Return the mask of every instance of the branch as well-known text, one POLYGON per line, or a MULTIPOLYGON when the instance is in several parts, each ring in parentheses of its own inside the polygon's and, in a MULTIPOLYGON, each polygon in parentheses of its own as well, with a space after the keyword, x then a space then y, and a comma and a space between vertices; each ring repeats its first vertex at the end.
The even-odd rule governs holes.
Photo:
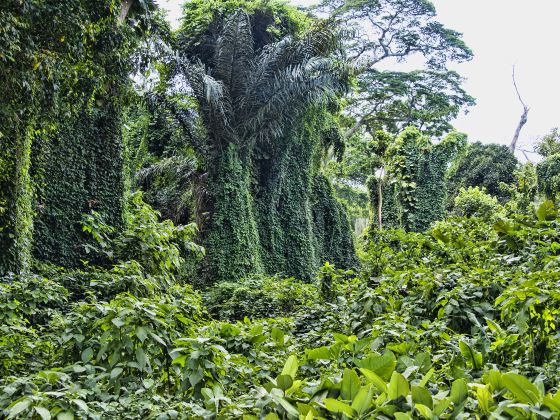
POLYGON ((522 98, 517 85, 515 75, 515 64, 512 68, 512 76, 513 84, 517 94, 518 98, 522 105, 524 109, 528 109, 527 105, 525 103, 522 98))
POLYGON ((528 114, 530 109, 525 103, 522 98, 517 85, 515 75, 515 66, 513 66, 512 77, 513 83, 519 100, 523 107, 523 112, 521 116, 510 145, 510 149, 513 153, 516 149, 516 145, 519 138, 520 133, 523 127, 527 122, 528 118, 528 114))

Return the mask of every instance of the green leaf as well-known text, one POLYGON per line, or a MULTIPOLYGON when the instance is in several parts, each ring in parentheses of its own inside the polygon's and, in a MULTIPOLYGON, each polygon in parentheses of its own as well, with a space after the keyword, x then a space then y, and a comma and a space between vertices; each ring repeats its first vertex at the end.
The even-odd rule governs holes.
POLYGON ((457 406, 463 403, 467 399, 468 395, 468 385, 465 379, 460 378, 456 380, 452 383, 450 397, 451 401, 457 406))
POLYGON ((450 406, 451 402, 450 398, 443 398, 435 403, 433 410, 435 416, 439 417, 446 409, 450 406))
POLYGON ((401 412, 397 412, 393 414, 395 418, 395 420, 412 420, 412 418, 406 413, 401 412))
POLYGON ((139 340, 143 343, 147 337, 147 332, 146 328, 142 326, 137 326, 139 327, 136 327, 135 333, 139 340))
POLYGON ((39 406, 37 406, 33 408, 41 418, 43 420, 49 420, 51 419, 51 415, 49 410, 47 408, 39 406))
POLYGON ((278 388, 279 388, 283 391, 285 391, 290 388, 293 384, 293 380, 291 376, 289 375, 279 375, 276 380, 278 388))
POLYGON ((266 416, 265 416, 264 420, 280 420, 280 419, 276 413, 270 413, 266 416))
POLYGON ((560 392, 557 392, 553 397, 550 393, 545 397, 543 401, 545 405, 557 413, 560 413, 560 392))
POLYGON ((371 355, 366 358, 356 362, 357 367, 365 368, 369 370, 374 372, 386 381, 390 378, 396 367, 397 362, 394 353, 390 351, 386 351, 383 355, 371 355))
POLYGON ((408 383, 406 379, 403 375, 397 372, 393 372, 388 388, 388 394, 389 400, 394 400, 400 397, 406 397, 410 391, 408 383))
POLYGON ((284 398, 280 396, 275 394, 271 394, 272 398, 285 409, 288 414, 294 417, 299 417, 299 413, 297 409, 284 398))
POLYGON ((117 317, 118 318, 113 318, 111 322, 116 326, 119 328, 120 328, 125 325, 125 323, 121 318, 117 317))
POLYGON ((387 386, 384 380, 382 379, 375 373, 374 372, 364 368, 359 368, 360 372, 366 377, 367 381, 373 385, 379 392, 380 393, 387 392, 387 386))
POLYGON ((545 200, 539 207, 536 212, 537 217, 539 221, 552 221, 556 219, 558 215, 557 209, 556 208, 554 202, 550 200, 545 200))
POLYGON ((323 401, 327 410, 333 413, 342 413, 346 415, 351 418, 354 416, 354 410, 347 404, 337 400, 330 398, 325 398, 323 401))
POLYGON ((110 376, 111 379, 114 379, 121 375, 121 374, 123 371, 123 369, 119 367, 112 369, 110 376))
POLYGON ((433 414, 430 408, 422 404, 417 404, 416 403, 415 408, 420 414, 423 418, 427 419, 431 419, 433 418, 433 414))
POLYGON ((94 355, 93 348, 89 347, 82 351, 81 356, 81 360, 85 363, 89 362, 93 357, 93 353, 94 355))
POLYGON ((535 405, 541 400, 542 396, 536 386, 523 376, 512 372, 502 375, 503 385, 514 395, 518 402, 535 405))
POLYGON ((89 413, 89 408, 86 402, 80 399, 73 399, 72 402, 81 410, 87 413, 88 411, 89 413))
POLYGON ((476 394, 479 406, 482 409, 483 413, 489 413, 491 405, 493 405, 493 400, 492 395, 489 390, 485 387, 477 387, 476 390, 476 394))
POLYGON ((411 389, 412 399, 415 404, 421 404, 431 409, 433 408, 433 400, 431 395, 429 391, 423 387, 417 386, 412 386, 411 389))
POLYGON ((65 411, 58 414, 57 417, 58 420, 74 420, 74 415, 73 413, 69 411, 65 411))
POLYGON ((435 370, 433 369, 435 368, 431 368, 423 377, 419 383, 419 386, 425 386, 429 381, 433 375, 435 370))
POLYGON ((501 391, 504 387, 503 381, 502 378, 502 373, 496 370, 489 370, 485 376, 486 380, 485 383, 491 385, 493 391, 497 391, 497 392, 501 391))
POLYGON ((341 386, 341 395, 344 400, 352 401, 355 396, 358 392, 360 388, 360 380, 356 372, 352 369, 345 369, 343 375, 341 386))
POLYGON ((353 409, 360 415, 364 413, 370 408, 373 396, 373 387, 371 384, 361 388, 353 399, 351 407, 353 409))
POLYGON ((330 348, 326 346, 325 346, 315 349, 306 350, 306 354, 308 359, 311 360, 329 360, 332 358, 330 348))
POLYGON ((480 370, 482 367, 482 354, 476 351, 470 346, 466 343, 460 340, 459 345, 460 351, 467 364, 471 366, 475 370, 480 370))
POLYGON ((281 373, 281 375, 288 375, 292 377, 292 379, 295 379, 296 373, 297 373, 298 365, 297 357, 295 355, 291 355, 287 360, 285 364, 281 373))
POLYGON ((140 369, 140 370, 144 370, 146 366, 147 361, 147 357, 142 347, 137 347, 135 351, 136 360, 140 369))
POLYGON ((26 398, 18 402, 9 408, 8 411, 9 415, 8 415, 7 419, 15 418, 16 416, 24 411, 29 408, 31 404, 31 400, 30 400, 26 398))
POLYGON ((273 327, 271 331, 271 336, 278 346, 284 345, 285 333, 281 330, 275 327, 273 327))

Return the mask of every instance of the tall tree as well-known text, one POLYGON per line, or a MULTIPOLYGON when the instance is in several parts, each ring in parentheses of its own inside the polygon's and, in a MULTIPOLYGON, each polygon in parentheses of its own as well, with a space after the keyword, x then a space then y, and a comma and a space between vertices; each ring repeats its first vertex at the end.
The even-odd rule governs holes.
POLYGON ((429 0, 324 0, 319 8, 354 30, 356 35, 347 42, 346 49, 348 58, 357 62, 361 72, 358 78, 356 93, 350 100, 350 110, 354 120, 350 123, 346 135, 350 136, 366 124, 374 130, 384 129, 397 132, 412 124, 435 136, 451 130, 449 123, 462 109, 475 102, 461 87, 462 80, 459 75, 446 67, 448 62, 461 62, 472 58, 472 53, 461 38, 461 34, 444 26, 436 20, 436 9, 429 0), (386 67, 406 60, 412 57, 423 57, 426 67, 410 73, 380 70, 380 66, 386 67))
POLYGON ((208 275, 214 281, 234 279, 262 270, 260 244, 251 185, 253 150, 286 138, 311 106, 317 106, 327 102, 345 89, 348 71, 347 67, 331 55, 341 43, 338 32, 331 22, 318 22, 301 36, 285 36, 276 42, 260 45, 253 31, 254 23, 245 11, 237 10, 228 16, 209 50, 213 52, 211 58, 204 52, 193 54, 189 44, 185 50, 192 53, 183 55, 174 67, 175 81, 185 80, 199 103, 199 112, 206 131, 206 141, 198 146, 198 152, 205 156, 208 172, 208 195, 207 208, 198 210, 208 212, 210 219, 203 229, 204 241, 208 251, 207 265, 208 275))

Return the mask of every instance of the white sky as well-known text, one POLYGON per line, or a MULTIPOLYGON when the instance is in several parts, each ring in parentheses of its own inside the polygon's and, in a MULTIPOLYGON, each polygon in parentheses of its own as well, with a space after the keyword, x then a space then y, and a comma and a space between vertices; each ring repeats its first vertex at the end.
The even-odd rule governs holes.
MULTIPOLYGON (((470 62, 451 66, 467 79, 465 86, 467 90, 478 101, 468 114, 460 116, 454 123, 457 129, 468 134, 471 141, 491 142, 509 144, 523 108, 518 101, 511 80, 512 65, 516 65, 516 76, 518 85, 525 101, 531 108, 528 121, 521 134, 519 146, 531 150, 535 140, 556 126, 560 126, 559 104, 560 100, 560 58, 558 54, 560 39, 560 0, 432 0, 438 12, 438 20, 447 26, 463 33, 465 42, 474 51, 474 59, 470 62)), ((184 0, 158 0, 169 12, 170 19, 175 22, 180 15, 180 5, 184 0)), ((293 5, 312 5, 316 0, 292 0, 293 5)))

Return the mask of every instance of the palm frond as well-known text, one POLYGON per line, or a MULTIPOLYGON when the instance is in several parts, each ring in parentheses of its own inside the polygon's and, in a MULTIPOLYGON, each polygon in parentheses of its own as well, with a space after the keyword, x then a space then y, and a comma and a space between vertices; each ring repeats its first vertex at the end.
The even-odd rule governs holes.
POLYGON ((238 10, 227 19, 221 34, 217 41, 215 53, 213 75, 216 79, 220 80, 228 91, 233 107, 240 96, 245 94, 248 82, 248 77, 252 61, 254 57, 252 31, 249 17, 243 10, 238 10))

